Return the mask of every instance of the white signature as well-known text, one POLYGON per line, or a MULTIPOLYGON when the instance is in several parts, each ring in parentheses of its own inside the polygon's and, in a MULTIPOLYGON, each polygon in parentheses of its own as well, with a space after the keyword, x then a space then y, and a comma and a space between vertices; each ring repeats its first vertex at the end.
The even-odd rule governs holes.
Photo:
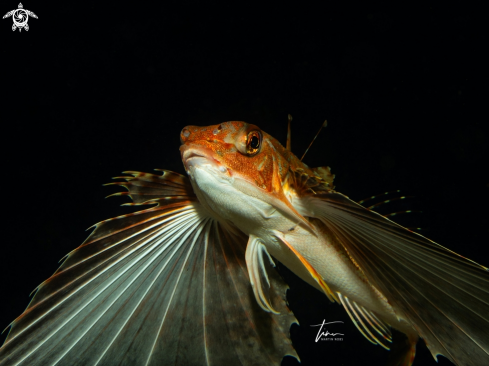
POLYGON ((322 323, 322 324, 315 325, 311 325, 311 327, 317 326, 321 327, 320 328, 316 337, 315 341, 318 342, 319 339, 323 336, 327 337, 328 335, 333 336, 339 335, 343 335, 345 334, 339 333, 330 333, 330 332, 326 330, 326 332, 322 332, 324 326, 328 324, 337 323, 345 323, 341 321, 335 321, 326 323, 324 319, 322 323))

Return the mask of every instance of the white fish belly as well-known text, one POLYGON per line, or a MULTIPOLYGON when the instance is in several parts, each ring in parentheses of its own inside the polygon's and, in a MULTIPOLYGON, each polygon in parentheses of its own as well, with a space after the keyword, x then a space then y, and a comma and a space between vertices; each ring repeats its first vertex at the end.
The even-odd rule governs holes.
POLYGON ((214 167, 203 165, 194 165, 191 170, 192 184, 197 195, 202 204, 220 221, 231 222, 247 235, 254 235, 262 240, 270 254, 276 258, 302 279, 311 285, 322 291, 318 284, 295 254, 275 236, 277 232, 281 233, 287 242, 293 246, 315 269, 329 286, 333 292, 338 292, 377 314, 389 322, 397 319, 392 308, 387 301, 362 275, 347 256, 335 246, 334 241, 323 232, 317 230, 316 236, 284 215, 270 204, 256 196, 252 197, 236 189, 233 185, 232 178, 220 176, 214 167))

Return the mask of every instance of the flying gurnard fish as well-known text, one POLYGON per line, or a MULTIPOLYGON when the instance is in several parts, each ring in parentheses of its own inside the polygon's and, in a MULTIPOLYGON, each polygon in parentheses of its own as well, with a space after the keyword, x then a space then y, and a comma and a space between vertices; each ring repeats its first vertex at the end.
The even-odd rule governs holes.
POLYGON ((296 320, 286 305, 285 294, 287 287, 274 268, 274 257, 312 286, 323 292, 332 301, 342 305, 357 327, 369 341, 389 348, 392 326, 406 335, 392 364, 412 365, 417 339, 422 337, 434 357, 441 354, 457 365, 489 365, 489 273, 487 269, 423 237, 356 203, 333 189, 333 176, 328 168, 309 168, 290 151, 290 136, 285 147, 255 125, 234 121, 206 127, 186 126, 181 133, 181 155, 188 177, 165 170, 159 175, 125 171, 124 182, 109 183, 124 187, 133 202, 126 205, 149 205, 143 210, 100 222, 84 243, 69 254, 54 275, 40 285, 25 312, 13 322, 8 336, 0 351, 0 365, 279 365, 284 355, 297 356, 288 337, 290 325, 296 320))

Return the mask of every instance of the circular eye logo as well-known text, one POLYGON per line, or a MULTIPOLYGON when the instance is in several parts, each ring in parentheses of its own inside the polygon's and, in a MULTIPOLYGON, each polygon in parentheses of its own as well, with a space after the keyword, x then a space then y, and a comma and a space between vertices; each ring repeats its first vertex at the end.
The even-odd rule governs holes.
POLYGON ((38 17, 32 12, 26 9, 23 9, 23 7, 22 3, 19 3, 18 8, 9 12, 3 16, 3 19, 12 16, 13 20, 13 24, 12 29, 14 32, 18 27, 19 33, 23 27, 27 32, 29 29, 29 27, 27 23, 30 16, 37 19, 38 17))

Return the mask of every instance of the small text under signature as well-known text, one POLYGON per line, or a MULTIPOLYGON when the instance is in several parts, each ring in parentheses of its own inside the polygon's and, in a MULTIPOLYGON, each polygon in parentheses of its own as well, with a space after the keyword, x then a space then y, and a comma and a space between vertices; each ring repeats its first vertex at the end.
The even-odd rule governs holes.
POLYGON ((315 325, 311 325, 311 327, 317 326, 321 327, 320 328, 316 337, 315 341, 318 342, 319 339, 324 336, 325 337, 330 336, 343 335, 345 334, 339 333, 330 333, 329 331, 323 332, 323 327, 328 324, 339 323, 345 323, 341 321, 335 321, 326 323, 324 319, 322 323, 322 324, 315 325))

